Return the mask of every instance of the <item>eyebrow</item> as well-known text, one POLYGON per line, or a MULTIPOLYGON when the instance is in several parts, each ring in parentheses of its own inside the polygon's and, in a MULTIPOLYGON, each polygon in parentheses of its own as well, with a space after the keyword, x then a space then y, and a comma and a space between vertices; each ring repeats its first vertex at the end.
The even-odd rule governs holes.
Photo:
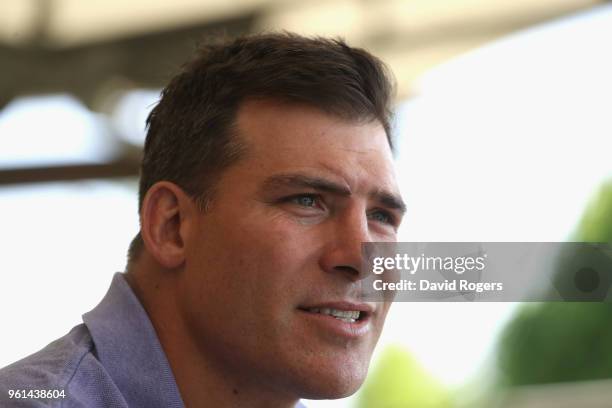
MULTIPOLYGON (((263 184, 262 190, 267 191, 290 187, 296 187, 309 188, 315 190, 342 196, 350 196, 353 192, 346 186, 324 178, 296 173, 298 174, 281 174, 272 176, 266 179, 263 184)), ((397 210, 403 215, 406 211, 406 205, 399 195, 381 189, 377 189, 368 194, 372 199, 391 209, 397 210)))
POLYGON ((381 202, 385 206, 392 209, 398 210, 402 215, 406 213, 406 205, 400 196, 392 193, 387 192, 383 190, 378 190, 371 194, 371 195, 375 200, 381 202))

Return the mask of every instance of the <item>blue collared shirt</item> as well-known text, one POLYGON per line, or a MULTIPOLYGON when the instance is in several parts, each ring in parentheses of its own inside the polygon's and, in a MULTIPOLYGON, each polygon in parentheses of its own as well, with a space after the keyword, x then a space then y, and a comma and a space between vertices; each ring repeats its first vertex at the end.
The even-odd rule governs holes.
POLYGON ((121 273, 115 273, 109 290, 99 305, 83 316, 84 323, 75 327, 65 336, 53 342, 40 351, 0 370, 0 406, 24 406, 108 408, 141 407, 180 408, 184 405, 168 362, 152 325, 144 309, 121 273), (65 397, 45 400, 25 399, 9 399, 8 389, 17 390, 64 390, 65 397))
POLYGON ((0 407, 125 408, 184 408, 183 403, 171 369, 148 315, 121 273, 116 273, 107 293, 99 305, 83 316, 84 323, 75 327, 65 336, 51 343, 40 351, 0 370, 0 407), (57 390, 56 394, 64 391, 64 397, 48 399, 9 399, 9 391, 57 390))

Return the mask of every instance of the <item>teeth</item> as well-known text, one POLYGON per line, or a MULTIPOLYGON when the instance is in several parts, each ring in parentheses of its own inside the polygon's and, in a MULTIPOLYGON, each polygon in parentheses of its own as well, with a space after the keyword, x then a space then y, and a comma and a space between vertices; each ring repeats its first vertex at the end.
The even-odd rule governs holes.
POLYGON ((313 313, 318 313, 332 316, 346 322, 353 323, 360 317, 360 311, 345 311, 329 308, 312 308, 308 310, 313 313))

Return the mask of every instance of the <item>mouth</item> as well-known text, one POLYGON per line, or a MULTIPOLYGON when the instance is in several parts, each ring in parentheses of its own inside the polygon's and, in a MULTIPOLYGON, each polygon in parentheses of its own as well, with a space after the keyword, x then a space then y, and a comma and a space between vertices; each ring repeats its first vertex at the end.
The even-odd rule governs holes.
POLYGON ((371 320, 374 314, 374 308, 366 303, 336 302, 297 307, 311 325, 325 332, 333 333, 337 336, 349 338, 358 338, 363 336, 370 332, 372 328, 371 320))
POLYGON ((365 320, 366 316, 366 312, 357 310, 342 310, 333 308, 321 307, 323 308, 316 307, 311 308, 301 308, 301 310, 305 311, 310 313, 319 314, 330 316, 347 323, 355 323, 358 321, 365 320))

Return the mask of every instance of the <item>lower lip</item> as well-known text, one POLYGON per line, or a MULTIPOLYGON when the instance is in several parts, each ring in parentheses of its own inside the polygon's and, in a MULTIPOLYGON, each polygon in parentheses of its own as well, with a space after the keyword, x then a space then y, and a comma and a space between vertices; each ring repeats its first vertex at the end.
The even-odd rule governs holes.
POLYGON ((365 318, 358 320, 353 323, 343 321, 332 316, 318 313, 313 313, 303 310, 299 310, 307 319, 323 329, 341 337, 350 338, 359 338, 364 336, 370 331, 371 327, 370 320, 372 316, 366 316, 365 318))

